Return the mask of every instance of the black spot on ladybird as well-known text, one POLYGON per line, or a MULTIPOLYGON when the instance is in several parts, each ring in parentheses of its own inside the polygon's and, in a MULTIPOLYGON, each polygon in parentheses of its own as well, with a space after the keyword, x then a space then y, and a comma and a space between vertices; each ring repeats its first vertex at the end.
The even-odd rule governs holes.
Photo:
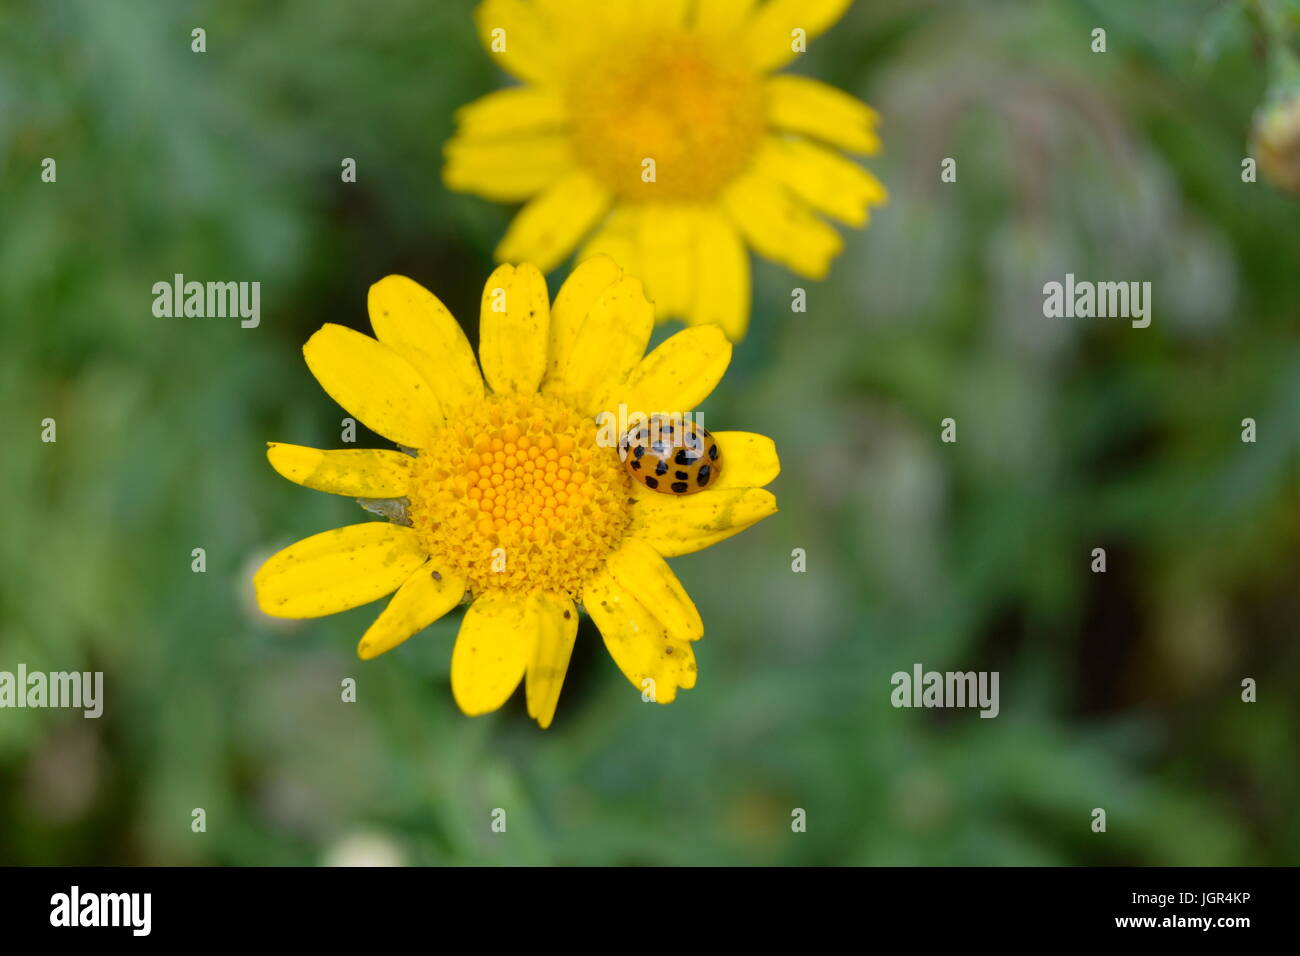
POLYGON ((667 462, 661 459, 657 462, 655 470, 656 475, 661 476, 666 475, 669 470, 669 466, 667 462))
POLYGON ((653 490, 658 488, 659 483, 657 479, 648 475, 644 479, 646 485, 653 490))
POLYGON ((687 492, 689 485, 684 481, 676 481, 671 484, 671 488, 674 493, 681 494, 687 492))

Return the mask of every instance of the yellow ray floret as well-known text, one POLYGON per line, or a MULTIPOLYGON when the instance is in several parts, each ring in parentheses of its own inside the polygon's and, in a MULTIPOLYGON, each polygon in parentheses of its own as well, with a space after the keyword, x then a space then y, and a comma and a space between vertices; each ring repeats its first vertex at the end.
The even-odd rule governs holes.
POLYGON ((370 288, 369 308, 376 339, 334 324, 320 329, 303 350, 309 366, 327 392, 353 415, 403 450, 327 450, 270 442, 267 458, 278 473, 307 488, 364 499, 382 499, 391 522, 366 522, 314 535, 272 556, 254 577, 259 605, 268 615, 316 618, 394 595, 357 644, 363 660, 386 653, 464 602, 469 602, 452 655, 452 694, 467 715, 495 711, 524 681, 528 713, 544 728, 552 722, 577 632, 580 608, 595 621, 615 662, 646 699, 666 704, 695 683, 696 666, 691 644, 705 632, 699 611, 664 558, 705 548, 776 512, 775 497, 763 487, 779 474, 779 461, 772 440, 747 432, 714 432, 727 460, 715 485, 686 497, 657 493, 630 479, 608 425, 611 415, 685 414, 705 399, 726 371, 732 346, 716 326, 685 329, 645 355, 655 317, 640 280, 626 274, 607 256, 578 265, 552 304, 540 271, 532 265, 502 265, 483 287, 478 361, 454 318, 432 294, 407 278, 390 275, 370 288))
POLYGON ((691 325, 717 323, 734 342, 744 336, 750 313, 750 249, 810 279, 824 278, 844 243, 822 216, 857 229, 868 225, 871 208, 887 201, 886 189, 872 174, 842 154, 874 155, 880 148, 877 112, 851 95, 810 77, 775 73, 803 52, 806 43, 838 22, 851 0, 485 0, 474 13, 482 42, 502 68, 525 84, 491 93, 457 111, 457 132, 446 147, 443 174, 447 187, 496 201, 524 203, 496 249, 500 261, 529 261, 548 272, 576 250, 580 261, 602 253, 642 280, 658 321, 677 318, 691 325))

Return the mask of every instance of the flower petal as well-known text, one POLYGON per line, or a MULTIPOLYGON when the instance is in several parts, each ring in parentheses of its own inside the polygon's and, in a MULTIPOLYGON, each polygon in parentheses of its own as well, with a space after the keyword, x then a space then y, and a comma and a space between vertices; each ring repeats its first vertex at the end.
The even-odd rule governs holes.
POLYGON ((585 171, 575 171, 556 182, 526 204, 512 222, 496 251, 498 261, 531 262, 544 272, 550 271, 566 257, 607 210, 611 201, 610 192, 585 171))
POLYGON ((647 204, 642 207, 637 217, 638 275, 645 283, 647 294, 655 306, 655 316, 660 321, 688 316, 691 312, 700 263, 706 263, 711 267, 711 254, 701 257, 697 240, 699 217, 697 209, 679 204, 647 204))
POLYGON ((720 448, 722 465, 712 489, 763 488, 780 474, 780 464, 774 440, 766 436, 742 431, 716 431, 711 434, 720 448))
POLYGON ((560 368, 567 360, 579 331, 595 303, 613 283, 623 276, 623 271, 613 259, 603 254, 582 260, 572 271, 561 287, 552 306, 549 338, 548 379, 557 375, 560 368))
POLYGON ((733 348, 720 328, 712 324, 685 329, 667 339, 641 360, 624 381, 612 384, 597 402, 597 409, 616 414, 619 403, 626 404, 629 414, 637 411, 647 414, 691 411, 705 399, 722 378, 730 362, 733 348))
POLYGON ((697 32, 718 35, 724 35, 736 32, 747 22, 757 0, 697 0, 694 28, 697 32))
POLYGON ((824 32, 840 19, 853 0, 767 0, 747 23, 743 42, 744 48, 753 63, 760 68, 770 70, 775 69, 791 61, 798 55, 793 42, 795 29, 803 29, 805 38, 810 40, 824 32))
POLYGON ((648 297, 655 303, 657 321, 680 317, 689 324, 719 323, 733 340, 741 339, 749 321, 750 283, 748 251, 736 228, 719 207, 672 204, 617 207, 582 249, 579 256, 608 255, 628 273, 644 280, 648 297))
POLYGON ((480 357, 485 378, 495 392, 532 394, 537 391, 546 369, 549 333, 549 298, 545 279, 535 265, 525 263, 519 266, 502 265, 493 272, 485 285, 482 299, 480 323, 480 357))
POLYGON ((323 450, 290 444, 269 442, 267 455, 272 467, 285 478, 308 488, 351 497, 380 498, 393 498, 405 496, 408 488, 411 456, 396 451, 369 449, 323 450))
POLYGON ((695 641, 704 635, 703 623, 696 606, 667 563, 650 545, 636 538, 627 538, 608 559, 607 566, 615 581, 630 594, 660 622, 670 637, 679 641, 695 641))
POLYGON ((390 650, 425 628, 460 604, 465 592, 466 580, 431 560, 420 567, 405 581, 384 610, 367 630, 358 644, 357 653, 362 660, 370 660, 390 650))
POLYGON ((568 120, 568 109, 565 99, 556 91, 530 86, 516 86, 490 93, 456 111, 457 138, 468 141, 499 140, 512 140, 531 134, 563 128, 568 120))
POLYGON ((464 714, 475 716, 496 710, 510 697, 524 676, 530 653, 535 643, 537 630, 535 615, 530 613, 524 597, 499 593, 487 593, 476 598, 465 614, 452 654, 451 677, 453 696, 464 714))
POLYGON ((516 202, 532 198, 557 182, 575 167, 569 136, 561 132, 542 132, 514 138, 485 141, 468 140, 458 136, 447 143, 444 150, 443 180, 446 186, 453 191, 469 193, 500 202, 516 202))
POLYGON ((334 324, 326 324, 311 337, 302 349, 311 371, 328 395, 346 410, 377 433, 401 445, 419 448, 427 441, 431 428, 444 420, 443 412, 431 387, 412 365, 391 348, 354 330, 334 324))
POLYGON ((778 129, 804 134, 851 152, 872 155, 880 150, 880 141, 874 130, 879 117, 873 109, 851 95, 812 78, 788 74, 768 78, 765 85, 769 122, 778 129))
POLYGON ((555 375, 548 382, 548 390, 563 393, 580 409, 595 411, 597 398, 614 382, 623 381, 641 359, 654 327, 654 309, 645 296, 641 280, 624 275, 607 288, 593 304, 555 375))
POLYGON ((694 0, 656 0, 652 3, 637 2, 632 7, 638 19, 638 24, 643 30, 676 30, 685 25, 689 8, 694 5, 694 0))
POLYGON ((526 695, 528 712, 544 730, 552 721, 577 634, 578 618, 573 602, 566 596, 538 593, 529 598, 530 611, 536 619, 537 632, 527 668, 526 681, 526 695))
POLYGON ((642 270, 637 232, 640 212, 637 207, 631 204, 616 205, 608 216, 578 253, 578 258, 583 260, 593 257, 605 256, 613 260, 625 273, 640 277, 642 270))
POLYGON ((273 555, 254 576, 254 583, 259 607, 266 613, 277 617, 304 618, 324 616, 370 603, 396 590, 427 558, 420 545, 419 535, 410 528, 383 522, 368 522, 330 530, 304 539, 273 555))
POLYGON ((658 620, 605 569, 593 577, 584 588, 583 605, 601 632, 605 645, 617 665, 634 687, 658 703, 667 704, 675 699, 678 688, 688 689, 694 686, 696 678, 696 664, 690 643, 671 639, 658 620))
POLYGON ((756 169, 779 182, 814 209, 850 226, 863 227, 868 223, 870 206, 883 204, 888 197, 884 187, 871 173, 834 151, 806 140, 782 139, 771 137, 756 158, 756 169))
POLYGON ((753 173, 734 181, 725 193, 723 199, 729 214, 751 246, 763 256, 785 265, 797 273, 811 279, 822 279, 828 273, 831 261, 842 250, 842 240, 836 230, 811 213, 805 204, 794 197, 776 181, 753 173))
POLYGON ((390 275, 371 286, 368 295, 368 309, 372 325, 379 339, 408 361, 427 381, 445 411, 483 398, 484 386, 472 348, 462 328, 440 300, 421 285, 404 276, 390 275))
POLYGON ((769 491, 758 488, 712 489, 691 495, 677 496, 660 494, 633 483, 635 503, 632 507, 632 521, 627 533, 645 541, 666 557, 683 555, 704 549, 745 529, 777 511, 776 499, 769 491))
POLYGON ((699 270, 692 307, 688 310, 689 322, 700 325, 717 323, 732 342, 741 341, 749 324, 751 288, 749 253, 735 226, 718 210, 710 209, 700 214, 696 237, 697 261, 707 263, 707 267, 699 270))
POLYGON ((520 79, 537 83, 553 82, 558 79, 557 47, 551 26, 534 5, 523 0, 485 0, 475 10, 474 17, 482 45, 500 64, 503 69, 520 79))
POLYGON ((626 17, 619 21, 610 4, 595 4, 570 0, 533 0, 534 4, 550 24, 552 41, 560 45, 556 52, 556 59, 566 67, 587 61, 601 53, 613 29, 625 25, 626 17))

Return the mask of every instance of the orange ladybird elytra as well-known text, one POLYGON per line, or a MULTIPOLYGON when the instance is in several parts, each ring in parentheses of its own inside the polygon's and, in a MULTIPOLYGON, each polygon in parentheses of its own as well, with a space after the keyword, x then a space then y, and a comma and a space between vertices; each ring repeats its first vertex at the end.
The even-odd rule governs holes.
POLYGON ((619 456, 631 478, 651 489, 665 494, 686 495, 702 491, 718 478, 722 464, 721 450, 710 432, 695 422, 676 416, 652 416, 648 422, 633 428, 620 441, 619 456))

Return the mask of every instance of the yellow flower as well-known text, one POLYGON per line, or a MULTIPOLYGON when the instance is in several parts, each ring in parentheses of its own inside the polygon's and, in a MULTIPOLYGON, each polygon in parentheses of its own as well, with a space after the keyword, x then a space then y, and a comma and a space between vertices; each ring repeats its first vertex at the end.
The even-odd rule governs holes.
POLYGON ((526 201, 496 251, 499 261, 530 261, 549 272, 587 238, 578 259, 605 252, 644 281, 660 321, 678 317, 689 324, 718 323, 733 342, 743 337, 750 317, 749 248, 811 280, 823 278, 842 247, 841 236, 816 213, 858 228, 868 223, 869 207, 886 201, 884 186, 841 152, 877 153, 876 112, 852 96, 808 77, 770 73, 797 57, 802 41, 825 30, 839 18, 852 0, 656 0, 487 0, 475 12, 480 36, 504 68, 527 84, 494 92, 459 111, 457 135, 447 144, 444 176, 447 187, 501 202, 526 201))
POLYGON ((550 725, 576 635, 579 602, 596 623, 616 664, 639 690, 663 704, 695 684, 696 666, 691 644, 704 634, 699 612, 663 558, 690 553, 723 540, 776 511, 775 497, 763 488, 780 470, 772 440, 745 432, 712 432, 723 453, 715 482, 686 496, 660 493, 631 480, 619 456, 617 429, 600 413, 688 413, 712 391, 730 362, 731 346, 716 325, 682 330, 644 356, 655 320, 640 283, 603 255, 580 264, 550 304, 543 274, 532 265, 500 266, 487 281, 482 299, 479 366, 461 327, 437 298, 405 276, 389 276, 371 287, 367 306, 377 340, 339 325, 324 325, 303 347, 307 364, 326 392, 356 418, 405 450, 323 450, 271 442, 267 457, 281 475, 308 488, 365 499, 396 521, 354 524, 307 538, 272 556, 254 577, 259 606, 270 615, 301 618, 333 614, 397 593, 362 637, 357 652, 365 660, 389 650, 469 599, 451 658, 452 693, 465 714, 482 714, 499 708, 525 678, 528 713, 543 727, 550 725))

